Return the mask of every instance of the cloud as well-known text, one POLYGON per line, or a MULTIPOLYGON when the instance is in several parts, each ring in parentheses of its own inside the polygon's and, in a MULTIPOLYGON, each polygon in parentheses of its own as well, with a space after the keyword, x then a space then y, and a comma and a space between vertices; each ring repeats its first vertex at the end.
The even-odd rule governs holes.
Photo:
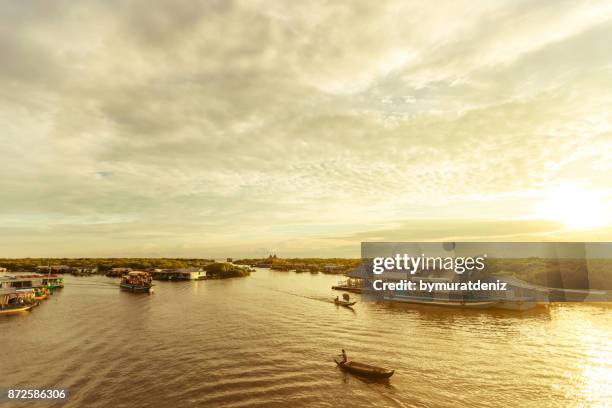
MULTIPOLYGON (((0 86, 4 97, 0 102, 0 192, 0 226, 12 235, 0 239, 7 256, 38 253, 55 239, 57 255, 119 251, 129 241, 134 254, 151 250, 199 255, 206 249, 284 248, 287 254, 305 247, 299 239, 318 240, 369 230, 408 219, 532 219, 548 185, 578 182, 608 201, 612 129, 611 95, 612 57, 608 51, 612 25, 610 2, 450 2, 433 5, 406 1, 354 2, 349 5, 324 2, 178 1, 167 4, 140 1, 22 2, 0 5, 0 86)), ((329 253, 355 244, 337 241, 330 249, 310 240, 311 245, 329 253)))

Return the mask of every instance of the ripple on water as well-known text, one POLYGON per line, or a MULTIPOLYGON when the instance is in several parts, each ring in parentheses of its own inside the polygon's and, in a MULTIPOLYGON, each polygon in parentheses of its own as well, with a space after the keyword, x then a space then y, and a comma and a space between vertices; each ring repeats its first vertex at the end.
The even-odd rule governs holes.
POLYGON ((139 295, 118 291, 115 279, 66 277, 66 287, 30 314, 0 321, 0 355, 11 386, 67 386, 73 391, 69 406, 107 407, 222 406, 227 407, 286 406, 421 407, 572 406, 605 404, 612 396, 612 347, 609 342, 612 332, 611 309, 584 305, 556 305, 547 310, 518 313, 427 308, 422 306, 358 302, 353 311, 327 302, 335 295, 329 288, 338 280, 334 276, 270 272, 262 269, 248 278, 228 281, 158 282, 154 295, 139 295), (344 347, 351 357, 397 369, 389 383, 367 382, 340 371, 331 359, 344 347))

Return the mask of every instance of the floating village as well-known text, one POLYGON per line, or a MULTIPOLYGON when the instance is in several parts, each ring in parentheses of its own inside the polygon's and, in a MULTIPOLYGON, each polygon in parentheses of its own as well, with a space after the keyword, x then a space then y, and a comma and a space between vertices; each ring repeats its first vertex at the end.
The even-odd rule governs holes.
MULTIPOLYGON (((240 260, 235 263, 229 257, 226 262, 204 261, 200 266, 184 268, 152 268, 140 270, 129 267, 109 267, 103 274, 108 277, 119 278, 119 283, 108 283, 116 286, 118 290, 139 294, 149 294, 154 292, 154 281, 192 281, 247 276, 258 268, 266 268, 278 271, 321 273, 344 275, 344 279, 329 288, 342 293, 337 296, 330 296, 327 301, 338 307, 352 309, 358 303, 351 294, 359 294, 358 298, 362 301, 366 300, 465 309, 500 309, 518 312, 539 307, 547 307, 553 301, 610 301, 610 291, 604 290, 554 288, 530 283, 512 276, 498 276, 492 275, 477 277, 488 283, 496 282, 496 287, 505 286, 505 290, 478 291, 474 290, 448 290, 443 288, 461 285, 475 277, 467 275, 458 275, 452 271, 436 270, 425 272, 417 276, 398 271, 390 271, 382 278, 369 272, 362 262, 355 266, 349 263, 300 261, 281 261, 274 256, 258 260, 240 260), (417 290, 403 290, 417 281, 421 282, 417 290)), ((65 265, 36 266, 36 272, 15 271, 11 272, 0 266, 0 315, 8 315, 26 313, 43 304, 45 300, 64 287, 64 274, 83 276, 101 274, 97 268, 76 267, 65 265)), ((333 360, 340 369, 362 377, 386 380, 394 374, 394 370, 349 359, 343 349, 341 354, 333 360)))
POLYGON ((230 278, 247 276, 258 268, 267 268, 278 271, 321 273, 341 275, 345 278, 330 288, 342 292, 343 296, 332 297, 330 301, 340 306, 352 307, 357 303, 348 297, 353 293, 360 294, 362 300, 417 304, 433 306, 469 309, 486 309, 525 310, 547 306, 550 302, 565 301, 610 301, 610 290, 572 289, 535 284, 510 275, 488 275, 481 277, 457 274, 447 270, 424 271, 417 275, 399 271, 387 271, 383 279, 368 272, 368 268, 358 260, 323 260, 319 259, 291 260, 282 260, 273 255, 260 259, 247 259, 234 261, 229 257, 224 263, 211 260, 201 260, 198 266, 179 268, 159 268, 137 269, 125 266, 108 268, 102 272, 96 268, 78 267, 66 265, 38 265, 35 272, 24 272, 9 274, 6 268, 0 266, 0 314, 10 314, 29 311, 64 286, 63 274, 86 276, 100 274, 119 279, 118 289, 139 293, 153 293, 154 281, 187 281, 230 278), (487 291, 471 290, 448 290, 449 285, 458 287, 475 278, 487 284, 505 288, 487 291), (415 290, 393 290, 394 287, 404 288, 412 284, 415 290))
POLYGON ((64 287, 64 281, 62 275, 49 274, 45 275, 37 274, 20 275, 14 276, 0 276, 0 315, 12 314, 26 312, 39 305, 57 290, 64 287))
MULTIPOLYGON (((36 272, 25 272, 11 273, 4 267, 0 267, 0 315, 7 315, 28 312, 41 304, 58 290, 64 287, 64 274, 69 274, 77 276, 89 276, 99 274, 97 268, 72 267, 67 265, 36 266, 36 272)), ((120 267, 112 268, 104 274, 109 277, 120 277, 118 287, 122 290, 143 293, 153 293, 153 280, 179 281, 217 279, 228 277, 246 276, 251 272, 251 268, 223 263, 208 262, 206 266, 200 267, 169 269, 134 270, 129 267, 120 267)))

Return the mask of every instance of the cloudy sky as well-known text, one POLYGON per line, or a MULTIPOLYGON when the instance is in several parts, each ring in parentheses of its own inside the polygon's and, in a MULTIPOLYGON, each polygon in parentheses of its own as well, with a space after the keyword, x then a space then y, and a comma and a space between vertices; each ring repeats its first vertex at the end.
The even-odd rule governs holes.
POLYGON ((273 250, 284 256, 358 256, 361 240, 495 239, 500 240, 611 240, 612 234, 612 5, 610 1, 453 1, 443 2, 375 1, 155 1, 146 0, 38 1, 20 0, 0 4, 0 256, 257 256, 273 250))

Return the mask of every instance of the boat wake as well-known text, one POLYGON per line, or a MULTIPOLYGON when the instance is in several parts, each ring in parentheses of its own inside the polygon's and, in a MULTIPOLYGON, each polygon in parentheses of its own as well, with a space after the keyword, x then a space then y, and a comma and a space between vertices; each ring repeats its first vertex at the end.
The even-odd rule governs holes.
POLYGON ((298 297, 312 300, 319 301, 326 303, 330 303, 335 304, 334 300, 329 298, 330 297, 316 296, 310 296, 298 294, 292 292, 275 289, 269 288, 264 288, 269 290, 286 294, 298 297))

